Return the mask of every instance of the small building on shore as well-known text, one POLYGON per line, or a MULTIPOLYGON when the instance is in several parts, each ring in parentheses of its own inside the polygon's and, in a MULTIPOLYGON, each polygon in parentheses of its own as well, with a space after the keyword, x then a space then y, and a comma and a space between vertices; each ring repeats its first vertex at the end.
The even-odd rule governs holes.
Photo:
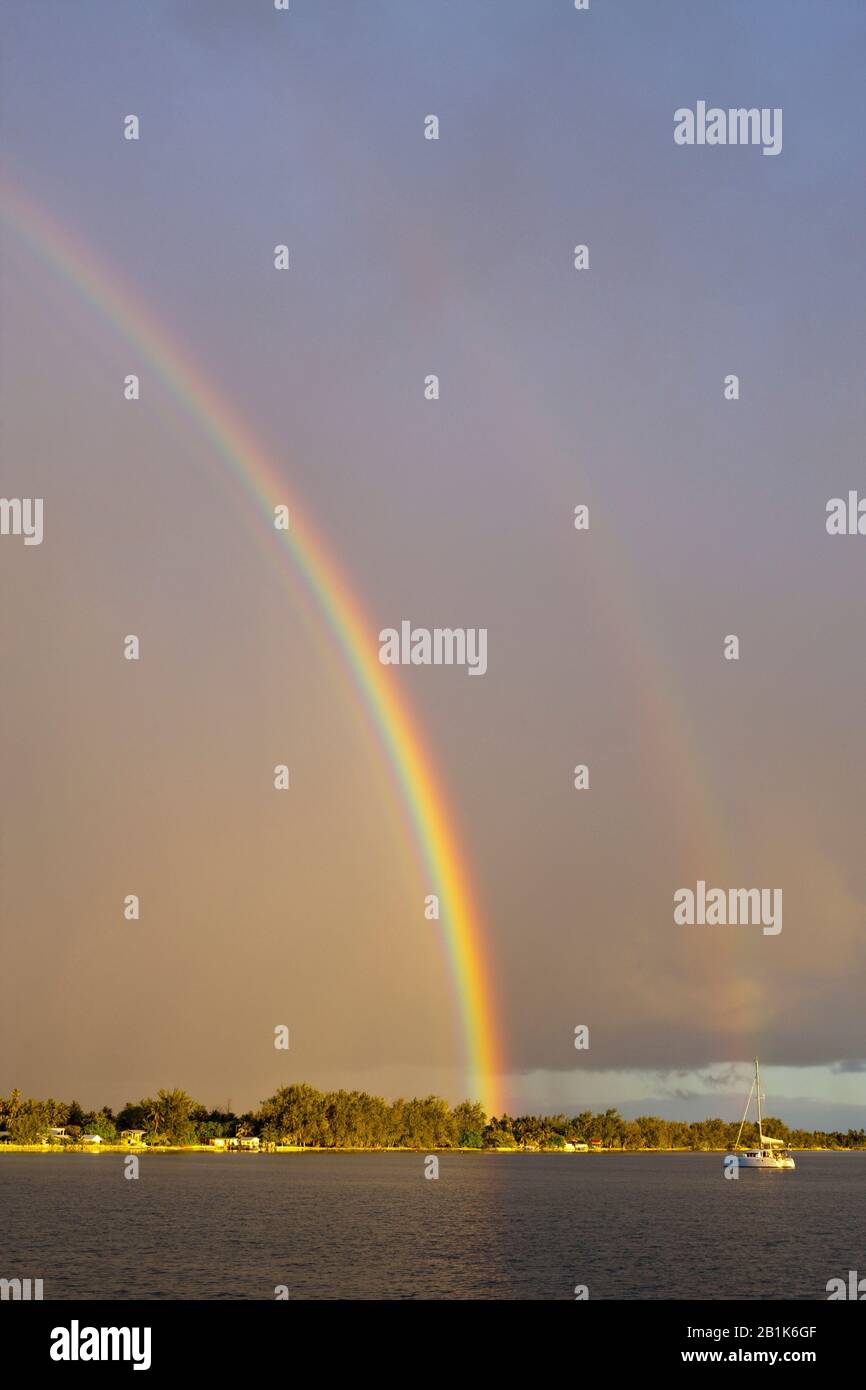
POLYGON ((210 1145, 219 1151, 244 1151, 257 1152, 260 1148, 259 1136, 237 1135, 233 1137, 225 1136, 214 1138, 209 1141, 210 1145))
POLYGON ((119 1139, 120 1143, 132 1146, 143 1146, 145 1131, 142 1129, 125 1129, 120 1132, 119 1139))

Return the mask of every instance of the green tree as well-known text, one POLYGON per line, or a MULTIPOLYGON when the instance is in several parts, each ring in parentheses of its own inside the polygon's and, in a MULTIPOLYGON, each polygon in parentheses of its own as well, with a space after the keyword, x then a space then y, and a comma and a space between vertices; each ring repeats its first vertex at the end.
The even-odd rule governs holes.
POLYGON ((98 1135, 104 1142, 111 1143, 117 1138, 117 1129, 111 1111, 104 1107, 101 1111, 92 1113, 84 1117, 81 1128, 84 1135, 98 1135))
POLYGON ((46 1135, 51 1123, 50 1115, 43 1103, 30 1101, 17 1108, 15 1115, 8 1121, 12 1142, 24 1145, 38 1144, 46 1135))
POLYGON ((324 1097, 312 1087, 305 1084, 296 1084, 279 1088, 274 1095, 262 1103, 257 1118, 262 1131, 274 1136, 276 1142, 298 1145, 314 1144, 319 1114, 324 1097))
POLYGON ((622 1142, 624 1122, 618 1111, 614 1108, 610 1108, 596 1116, 596 1136, 601 1138, 602 1146, 606 1148, 616 1148, 622 1146, 622 1142))
POLYGON ((145 1101, 134 1103, 128 1101, 118 1114, 116 1118, 116 1126, 118 1131, 147 1128, 148 1122, 148 1113, 147 1108, 150 1103, 145 1101))
POLYGON ((656 1116, 640 1116, 635 1121, 641 1133, 641 1146, 647 1149, 658 1149, 670 1147, 668 1127, 667 1122, 656 1116))
POLYGON ((542 1142, 542 1147, 548 1149, 564 1149, 566 1142, 564 1136, 554 1130, 545 1136, 542 1142))
POLYGON ((145 1116, 149 1143, 159 1143, 172 1146, 183 1146, 195 1143, 195 1127, 191 1117, 196 1103, 182 1090, 176 1089, 171 1091, 160 1090, 155 1099, 143 1100, 139 1105, 145 1116))
POLYGON ((621 1138, 622 1147, 631 1150, 636 1150, 641 1148, 643 1143, 643 1135, 640 1127, 636 1120, 630 1120, 623 1123, 621 1138))
POLYGON ((478 1148, 482 1146, 482 1138, 486 1124, 486 1115, 482 1105, 466 1100, 457 1104, 452 1113, 451 1135, 453 1144, 462 1147, 478 1148))
POLYGON ((77 1101, 73 1100, 69 1105, 67 1109, 67 1124, 81 1129, 85 1121, 85 1113, 80 1105, 77 1101))

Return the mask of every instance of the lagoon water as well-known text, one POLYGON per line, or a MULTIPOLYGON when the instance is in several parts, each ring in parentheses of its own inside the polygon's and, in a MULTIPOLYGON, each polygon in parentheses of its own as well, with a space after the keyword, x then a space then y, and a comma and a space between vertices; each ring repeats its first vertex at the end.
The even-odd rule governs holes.
POLYGON ((827 1299, 826 1282, 855 1268, 866 1274, 866 1153, 798 1153, 795 1173, 743 1171, 737 1181, 724 1180, 720 1154, 440 1154, 439 1180, 424 1179, 424 1154, 141 1154, 139 1180, 124 1179, 122 1154, 6 1154, 0 1155, 0 1277, 43 1278, 45 1299, 273 1299, 276 1285, 287 1285, 291 1299, 573 1299, 576 1284, 588 1285, 590 1299, 827 1299))

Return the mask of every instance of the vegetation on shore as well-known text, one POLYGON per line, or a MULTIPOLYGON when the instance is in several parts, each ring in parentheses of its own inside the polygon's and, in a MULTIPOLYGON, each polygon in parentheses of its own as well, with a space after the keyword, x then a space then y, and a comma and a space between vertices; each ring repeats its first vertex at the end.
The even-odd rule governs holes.
MULTIPOLYGON (((254 1136, 263 1144, 322 1149, 493 1149, 554 1150, 581 1143, 610 1150, 731 1150, 740 1124, 713 1118, 689 1123, 648 1116, 626 1121, 614 1108, 597 1113, 587 1110, 569 1118, 564 1115, 487 1117, 481 1105, 467 1100, 453 1107, 437 1096, 390 1102, 358 1091, 321 1092, 303 1083, 280 1088, 256 1110, 239 1115, 227 1110, 209 1109, 180 1090, 160 1090, 156 1097, 128 1103, 115 1115, 109 1107, 87 1112, 77 1102, 25 1099, 15 1089, 8 1098, 0 1097, 0 1126, 14 1146, 83 1141, 88 1136, 97 1136, 107 1145, 119 1141, 122 1131, 143 1131, 143 1142, 150 1147, 208 1146, 214 1139, 254 1136), (51 1141, 49 1130, 64 1127, 68 1139, 51 1141)), ((866 1149, 866 1130, 828 1132, 790 1129, 779 1119, 765 1118, 763 1131, 796 1149, 866 1149)), ((748 1146, 757 1144, 756 1126, 746 1124, 741 1141, 748 1146)))

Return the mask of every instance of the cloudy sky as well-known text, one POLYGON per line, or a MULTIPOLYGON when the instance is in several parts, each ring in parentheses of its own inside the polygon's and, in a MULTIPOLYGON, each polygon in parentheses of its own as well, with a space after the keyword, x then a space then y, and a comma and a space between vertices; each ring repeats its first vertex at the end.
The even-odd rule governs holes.
MULTIPOLYGON (((472 0, 294 0, 287 15, 262 0, 11 2, 4 6, 0 114, 6 177, 134 291, 257 437, 349 576, 376 649, 379 629, 400 623, 488 628, 488 674, 424 667, 391 671, 425 733, 477 896, 502 1037, 508 1107, 736 1114, 748 1085, 748 1058, 761 1054, 772 1114, 818 1126, 866 1122, 863 609, 866 539, 826 535, 826 500, 865 488, 863 382, 865 14, 860 3, 625 4, 472 0), (783 109, 783 150, 676 146, 673 111, 697 103, 783 109), (674 926, 673 891, 702 879, 712 886, 783 888, 784 928, 674 926), (290 272, 273 270, 273 246, 291 246, 290 272), (140 116, 141 139, 122 139, 126 114, 140 116), (575 764, 589 765, 590 790, 573 790, 575 764), (589 1025, 590 1050, 574 1051, 575 1025, 589 1025), (575 244, 589 245, 589 270, 573 269, 575 244), (440 400, 424 401, 427 374, 440 376, 440 400), (727 374, 740 376, 740 400, 723 399, 727 374), (577 504, 590 506, 590 530, 574 531, 577 504), (740 661, 722 658, 727 635, 740 637, 740 661), (440 140, 423 139, 427 115, 439 116, 440 140)), ((250 497, 129 340, 8 229, 2 230, 2 496, 45 498, 44 544, 0 536, 2 1006, 0 1087, 102 1103, 179 1084, 211 1104, 253 1105, 284 1080, 459 1097, 466 1089, 464 1046, 441 930, 419 908, 429 891, 402 805, 348 670, 289 564, 266 560, 250 497), (273 766, 291 765, 291 792, 273 792, 273 766), (142 401, 122 399, 126 373, 141 373, 142 401), (125 894, 140 894, 141 921, 122 920, 125 894), (122 660, 125 634, 141 636, 139 663, 122 660), (290 1054, 272 1049, 277 1023, 291 1027, 290 1054)))

